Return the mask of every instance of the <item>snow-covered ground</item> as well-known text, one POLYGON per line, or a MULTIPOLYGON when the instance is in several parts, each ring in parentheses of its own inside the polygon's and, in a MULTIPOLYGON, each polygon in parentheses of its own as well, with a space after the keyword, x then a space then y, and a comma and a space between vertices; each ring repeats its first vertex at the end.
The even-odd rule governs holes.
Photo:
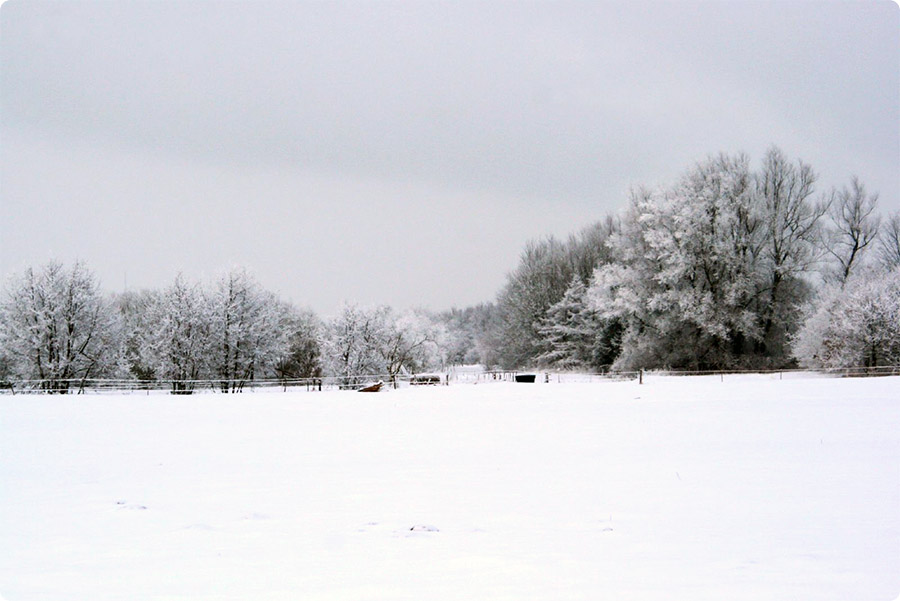
POLYGON ((362 394, 349 392, 174 396, 160 395, 0 396, 0 592, 7 600, 307 599, 480 599, 891 600, 900 593, 900 378, 855 379, 761 376, 647 378, 644 383, 537 384, 489 383, 362 394))

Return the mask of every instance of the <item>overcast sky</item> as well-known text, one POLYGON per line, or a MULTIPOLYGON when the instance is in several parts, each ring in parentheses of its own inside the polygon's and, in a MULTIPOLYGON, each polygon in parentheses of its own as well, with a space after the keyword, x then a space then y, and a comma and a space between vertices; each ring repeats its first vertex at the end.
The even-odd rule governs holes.
POLYGON ((719 151, 748 153, 755 165, 771 143, 815 166, 823 191, 856 175, 881 196, 882 212, 900 211, 900 8, 890 0, 846 2, 284 2, 102 2, 10 0, 0 8, 2 172, 0 176, 0 277, 55 259, 84 259, 109 291, 166 286, 178 272, 207 281, 235 264, 249 268, 265 287, 327 316, 344 300, 443 309, 492 300, 528 238, 567 235, 625 206, 630 185, 668 184, 693 163, 719 151))

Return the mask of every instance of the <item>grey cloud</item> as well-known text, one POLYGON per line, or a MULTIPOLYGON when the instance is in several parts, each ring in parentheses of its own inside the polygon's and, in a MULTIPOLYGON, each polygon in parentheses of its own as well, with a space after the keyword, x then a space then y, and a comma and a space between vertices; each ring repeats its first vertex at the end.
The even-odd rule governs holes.
MULTIPOLYGON (((479 278, 478 290, 495 289, 525 236, 567 233, 622 206, 631 183, 665 183, 706 153, 746 151, 756 159, 771 142, 813 164, 823 175, 823 186, 845 182, 853 172, 881 194, 887 211, 900 207, 900 147, 899 12, 893 3, 743 2, 711 3, 493 2, 489 3, 389 2, 52 2, 12 0, 2 6, 2 99, 3 159, 4 202, 15 208, 9 220, 31 220, 27 204, 40 186, 18 174, 41 173, 61 191, 82 180, 97 162, 119 154, 147 161, 159 179, 141 190, 137 181, 103 192, 126 203, 130 197, 153 197, 156 186, 175 194, 191 190, 181 170, 221 169, 231 175, 277 172, 282 211, 324 216, 327 210, 289 186, 315 179, 350 221, 368 205, 337 182, 378 182, 397 203, 369 219, 388 226, 388 217, 416 213, 424 196, 443 199, 494 198, 489 218, 522 213, 491 236, 461 220, 456 234, 498 262, 479 278), (58 158, 76 141, 80 149, 63 172, 21 163, 36 140, 45 140, 58 158)), ((238 239, 240 223, 224 222, 235 256, 255 253, 238 239)), ((12 225, 0 226, 4 255, 27 257, 27 249, 6 249, 12 225)), ((84 212, 96 211, 110 201, 84 196, 84 212)), ((222 188, 219 204, 246 202, 222 188)), ((354 266, 356 260, 331 249, 332 260, 354 266)), ((127 230, 136 215, 116 211, 127 230)), ((197 245, 210 244, 212 234, 198 232, 197 245)), ((198 200, 185 200, 200 211, 210 207, 198 200)), ((455 288, 472 286, 460 277, 455 288)))

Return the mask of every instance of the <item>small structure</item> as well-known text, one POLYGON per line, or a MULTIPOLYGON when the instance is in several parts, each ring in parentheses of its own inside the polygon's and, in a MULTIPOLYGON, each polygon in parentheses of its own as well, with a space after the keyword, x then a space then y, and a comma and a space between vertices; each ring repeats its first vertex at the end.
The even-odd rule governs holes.
POLYGON ((437 374, 424 374, 422 375, 415 375, 410 378, 410 385, 441 385, 441 376, 437 374))
POLYGON ((379 381, 373 384, 370 384, 362 388, 358 389, 359 392, 379 392, 383 385, 383 381, 379 381))
POLYGON ((514 378, 516 383, 535 383, 536 379, 536 374, 515 374, 514 378))

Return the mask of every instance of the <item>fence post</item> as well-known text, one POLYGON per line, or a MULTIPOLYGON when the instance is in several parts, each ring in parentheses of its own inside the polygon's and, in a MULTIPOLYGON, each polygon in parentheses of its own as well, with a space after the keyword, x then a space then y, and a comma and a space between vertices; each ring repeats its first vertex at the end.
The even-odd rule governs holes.
POLYGON ((643 369, 640 369, 639 374, 639 385, 642 385, 643 383, 643 369))

